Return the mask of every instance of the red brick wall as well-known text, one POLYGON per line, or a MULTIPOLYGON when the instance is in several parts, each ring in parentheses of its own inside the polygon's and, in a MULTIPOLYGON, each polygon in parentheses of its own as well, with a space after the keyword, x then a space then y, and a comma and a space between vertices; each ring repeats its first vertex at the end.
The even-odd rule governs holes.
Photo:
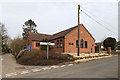
MULTIPOLYGON (((86 30, 83 26, 82 24, 80 27, 80 40, 82 39, 83 39, 83 46, 84 48, 80 48, 80 52, 82 53, 86 53, 91 52, 91 47, 92 49, 92 51, 95 52, 95 41, 86 30), (85 42, 86 40, 87 42, 87 47, 89 48, 85 48, 85 42), (81 32, 82 32, 82 33, 81 34, 81 32), (92 47, 92 45, 93 45, 93 46, 92 47)), ((72 32, 68 33, 65 37, 65 52, 72 52, 75 53, 73 52, 77 53, 78 48, 76 48, 76 40, 78 40, 78 28, 75 28, 72 32), (69 42, 73 43, 73 45, 69 45, 69 42)), ((80 43, 80 42, 79 40, 79 45, 80 43)))
POLYGON ((59 53, 64 52, 64 38, 60 38, 58 39, 49 41, 52 42, 54 41, 55 45, 53 49, 51 45, 50 48, 50 52, 52 52, 59 53), (62 48, 60 48, 60 40, 62 40, 62 44, 63 44, 62 48), (57 48, 57 40, 59 40, 59 48, 57 48))
POLYGON ((26 43, 26 48, 27 50, 27 46, 32 46, 31 47, 31 49, 40 49, 40 47, 36 47, 36 43, 40 43, 40 41, 31 41, 31 40, 28 36, 26 43), (29 41, 29 45, 28 45, 28 41, 29 41))
POLYGON ((31 48, 34 49, 39 49, 40 51, 40 47, 36 47, 36 43, 40 43, 40 41, 32 41, 32 45, 31 48))

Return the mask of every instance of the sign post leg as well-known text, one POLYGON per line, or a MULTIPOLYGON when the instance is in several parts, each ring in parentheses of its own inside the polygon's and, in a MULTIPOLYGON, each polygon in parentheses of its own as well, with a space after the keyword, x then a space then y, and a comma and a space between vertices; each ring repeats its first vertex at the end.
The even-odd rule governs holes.
POLYGON ((48 55, 49 45, 47 45, 47 58, 48 60, 48 55))

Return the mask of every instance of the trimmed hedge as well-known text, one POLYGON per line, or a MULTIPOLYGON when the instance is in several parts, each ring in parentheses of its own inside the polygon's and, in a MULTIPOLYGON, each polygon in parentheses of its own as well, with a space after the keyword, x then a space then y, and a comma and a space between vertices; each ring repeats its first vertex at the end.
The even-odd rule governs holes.
POLYGON ((23 54, 21 58, 17 59, 17 61, 19 64, 26 65, 39 65, 43 66, 48 65, 54 65, 66 62, 72 61, 76 60, 73 58, 73 56, 67 54, 55 53, 49 53, 49 58, 47 61, 47 56, 46 52, 41 52, 38 50, 31 50, 29 51, 28 51, 24 54, 23 54))

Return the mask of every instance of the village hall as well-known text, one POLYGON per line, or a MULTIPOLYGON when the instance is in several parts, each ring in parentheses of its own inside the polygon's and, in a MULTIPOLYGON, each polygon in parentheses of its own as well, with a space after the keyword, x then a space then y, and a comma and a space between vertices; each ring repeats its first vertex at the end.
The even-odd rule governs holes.
MULTIPOLYGON (((35 33, 30 32, 28 35, 27 41, 26 44, 26 49, 27 47, 27 46, 31 46, 31 49, 36 49, 41 50, 41 47, 40 42, 44 41, 42 40, 44 39, 48 39, 49 41, 50 42, 56 44, 51 46, 50 47, 50 52, 61 53, 77 53, 78 49, 78 26, 73 26, 75 27, 72 27, 68 29, 61 31, 52 35, 47 34, 35 33)), ((79 40, 80 53, 95 53, 95 40, 94 38, 90 33, 85 27, 83 24, 80 24, 79 33, 80 37, 79 38, 80 42, 79 40)))

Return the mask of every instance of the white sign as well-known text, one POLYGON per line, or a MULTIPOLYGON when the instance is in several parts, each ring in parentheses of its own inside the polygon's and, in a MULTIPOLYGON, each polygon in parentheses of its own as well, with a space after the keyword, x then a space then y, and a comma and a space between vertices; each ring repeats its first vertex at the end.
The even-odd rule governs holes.
POLYGON ((47 42, 40 42, 41 45, 55 45, 55 43, 47 42))

